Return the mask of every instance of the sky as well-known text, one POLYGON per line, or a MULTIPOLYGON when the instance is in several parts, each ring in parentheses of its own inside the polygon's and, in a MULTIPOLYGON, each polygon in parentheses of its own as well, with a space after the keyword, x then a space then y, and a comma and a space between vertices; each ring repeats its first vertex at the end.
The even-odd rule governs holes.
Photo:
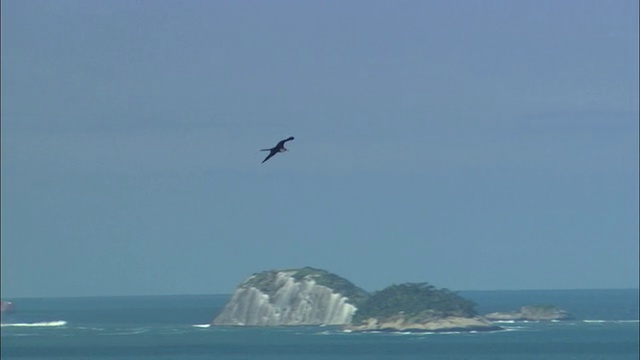
POLYGON ((455 290, 637 288, 639 239, 638 120, 638 2, 629 0, 467 0, 189 1, 3 0, 1 4, 1 285, 2 298, 187 294, 229 294, 248 275, 267 270, 310 266, 334 272, 370 292, 403 282, 425 282, 455 290), (295 136, 284 152, 263 163, 265 149, 288 136, 295 136))

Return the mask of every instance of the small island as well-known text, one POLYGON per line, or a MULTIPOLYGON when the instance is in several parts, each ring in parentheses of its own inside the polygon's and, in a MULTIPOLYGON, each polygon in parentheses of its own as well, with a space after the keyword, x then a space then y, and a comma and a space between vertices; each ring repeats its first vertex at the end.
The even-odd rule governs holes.
POLYGON ((1 300, 3 301, 0 301, 0 312, 3 313, 12 313, 14 310, 13 302, 1 300))
POLYGON ((340 326, 346 331, 408 331, 421 332, 466 331, 494 331, 503 329, 476 314, 474 303, 446 289, 438 289, 427 283, 409 283, 390 286, 373 294, 369 294, 346 279, 325 270, 306 267, 298 269, 272 270, 251 275, 238 286, 229 301, 212 322, 212 326, 314 326, 327 325, 340 326))
POLYGON ((517 311, 507 312, 497 312, 486 314, 485 318, 492 321, 553 321, 572 320, 575 318, 571 314, 552 305, 548 304, 536 304, 538 305, 524 306, 517 311))
POLYGON ((503 329, 476 314, 475 305, 472 301, 463 298, 447 289, 439 289, 427 283, 406 283, 398 285, 393 285, 375 293, 359 308, 354 317, 351 324, 345 326, 345 330, 356 331, 397 331, 428 332, 475 331, 494 331, 503 329))

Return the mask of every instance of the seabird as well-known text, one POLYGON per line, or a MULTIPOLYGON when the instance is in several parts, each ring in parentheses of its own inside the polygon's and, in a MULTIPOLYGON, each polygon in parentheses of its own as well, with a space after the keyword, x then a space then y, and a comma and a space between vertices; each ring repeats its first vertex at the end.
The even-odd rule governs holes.
POLYGON ((284 152, 288 150, 284 147, 285 142, 292 140, 294 140, 294 136, 290 136, 290 137, 279 142, 277 144, 275 147, 268 149, 261 149, 261 151, 270 151, 269 155, 261 162, 263 163, 265 162, 276 154, 280 152, 284 152))

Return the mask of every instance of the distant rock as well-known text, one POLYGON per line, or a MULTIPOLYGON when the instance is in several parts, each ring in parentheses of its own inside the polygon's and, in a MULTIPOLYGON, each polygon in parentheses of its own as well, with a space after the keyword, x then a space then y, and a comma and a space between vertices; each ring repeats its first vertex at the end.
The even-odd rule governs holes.
POLYGON ((361 303, 369 296, 365 291, 357 287, 347 280, 324 270, 307 267, 301 269, 279 270, 267 271, 250 276, 237 287, 230 300, 224 307, 219 315, 213 320, 212 325, 251 326, 331 325, 344 325, 349 323, 357 308, 357 304, 361 303))
POLYGON ((14 307, 12 302, 8 301, 0 301, 0 312, 3 313, 10 313, 14 311, 14 307))
POLYGON ((559 309, 552 305, 544 304, 540 304, 540 305, 526 306, 521 307, 518 311, 508 312, 497 312, 486 314, 485 318, 492 321, 541 321, 564 320, 571 320, 575 318, 572 315, 563 310, 559 309))
POLYGON ((358 311, 351 324, 344 328, 351 331, 410 331, 421 332, 480 331, 494 331, 503 329, 476 314, 474 308, 475 304, 446 289, 438 289, 426 283, 408 283, 388 287, 371 295, 358 311))

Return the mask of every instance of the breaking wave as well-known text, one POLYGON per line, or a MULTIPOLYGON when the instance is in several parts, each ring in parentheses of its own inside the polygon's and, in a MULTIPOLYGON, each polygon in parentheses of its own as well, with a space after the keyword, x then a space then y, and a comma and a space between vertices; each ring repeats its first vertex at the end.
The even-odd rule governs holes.
POLYGON ((4 323, 0 324, 1 327, 55 327, 64 326, 68 323, 65 321, 62 320, 58 321, 43 322, 27 323, 4 323))
POLYGON ((582 322, 587 323, 636 323, 640 322, 640 320, 582 320, 582 322))

